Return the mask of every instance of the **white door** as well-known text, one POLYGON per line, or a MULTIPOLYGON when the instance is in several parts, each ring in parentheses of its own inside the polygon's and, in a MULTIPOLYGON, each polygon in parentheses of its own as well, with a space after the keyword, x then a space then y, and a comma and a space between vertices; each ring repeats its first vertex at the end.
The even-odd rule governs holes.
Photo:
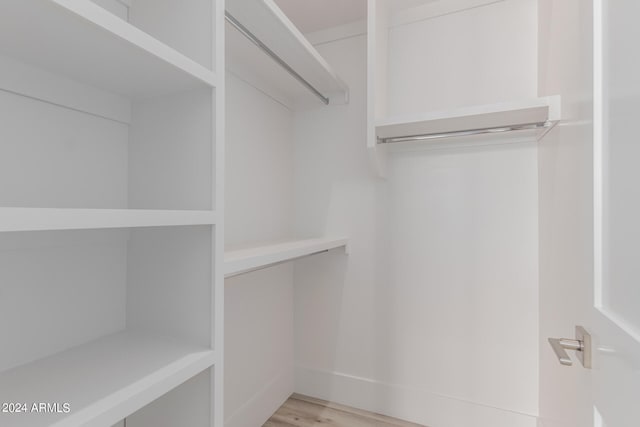
POLYGON ((563 122, 540 144, 540 336, 540 424, 545 427, 639 427, 640 423, 640 27, 640 0, 540 0, 540 89, 543 94, 561 93, 563 100, 563 122), (592 336, 592 369, 585 369, 571 350, 572 366, 562 366, 547 341, 548 337, 572 339, 575 325, 582 325, 592 336))
POLYGON ((594 259, 593 302, 590 327, 596 339, 594 343, 594 366, 592 378, 594 425, 613 427, 640 426, 640 126, 640 27, 637 22, 640 15, 640 2, 633 0, 596 0, 594 4, 594 259))

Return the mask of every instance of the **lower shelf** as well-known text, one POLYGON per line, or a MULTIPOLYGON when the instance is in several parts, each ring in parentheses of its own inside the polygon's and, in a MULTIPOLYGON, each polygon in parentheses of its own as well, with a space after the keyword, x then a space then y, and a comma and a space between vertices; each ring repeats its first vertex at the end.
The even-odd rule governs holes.
POLYGON ((115 334, 22 366, 0 373, 0 402, 26 404, 26 412, 16 413, 0 412, 0 426, 27 427, 53 426, 57 427, 86 426, 111 426, 191 378, 215 364, 215 353, 210 350, 165 339, 127 332, 115 334), (41 408, 39 403, 50 404, 41 408), (37 411, 32 410, 35 403, 37 411))
POLYGON ((230 277, 266 267, 283 262, 294 260, 294 259, 342 247, 346 248, 348 242, 347 238, 339 237, 341 238, 320 238, 289 241, 225 252, 225 277, 230 277))

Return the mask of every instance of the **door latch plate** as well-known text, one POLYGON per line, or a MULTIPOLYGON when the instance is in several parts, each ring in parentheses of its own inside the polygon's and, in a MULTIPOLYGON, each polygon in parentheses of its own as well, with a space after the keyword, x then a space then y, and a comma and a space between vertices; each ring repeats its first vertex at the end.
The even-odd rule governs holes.
POLYGON ((584 368, 588 369, 592 369, 592 338, 590 334, 586 331, 584 327, 580 326, 576 326, 575 330, 575 334, 576 340, 580 341, 582 345, 581 351, 575 351, 576 355, 582 364, 584 368))

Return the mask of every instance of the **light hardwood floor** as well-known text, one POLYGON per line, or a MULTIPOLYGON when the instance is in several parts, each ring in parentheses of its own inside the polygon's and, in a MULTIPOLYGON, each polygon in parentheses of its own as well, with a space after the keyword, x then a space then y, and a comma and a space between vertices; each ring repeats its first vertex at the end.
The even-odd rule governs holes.
POLYGON ((314 426, 329 427, 425 427, 420 425, 403 421, 369 412, 305 396, 293 394, 262 427, 310 427, 314 426))

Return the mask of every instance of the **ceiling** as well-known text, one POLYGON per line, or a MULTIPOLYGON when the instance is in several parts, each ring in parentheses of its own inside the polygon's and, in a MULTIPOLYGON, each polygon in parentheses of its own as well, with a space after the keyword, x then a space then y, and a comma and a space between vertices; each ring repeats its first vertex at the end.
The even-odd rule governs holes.
MULTIPOLYGON (((365 19, 367 12, 367 0, 274 0, 301 32, 308 33, 349 23, 365 19)), ((439 0, 392 0, 389 2, 393 10, 404 9, 434 2, 439 0)))
POLYGON ((319 30, 337 26, 360 20, 365 19, 367 7, 367 0, 274 0, 278 5, 289 18, 298 28, 301 32, 306 33, 314 32, 319 30))

